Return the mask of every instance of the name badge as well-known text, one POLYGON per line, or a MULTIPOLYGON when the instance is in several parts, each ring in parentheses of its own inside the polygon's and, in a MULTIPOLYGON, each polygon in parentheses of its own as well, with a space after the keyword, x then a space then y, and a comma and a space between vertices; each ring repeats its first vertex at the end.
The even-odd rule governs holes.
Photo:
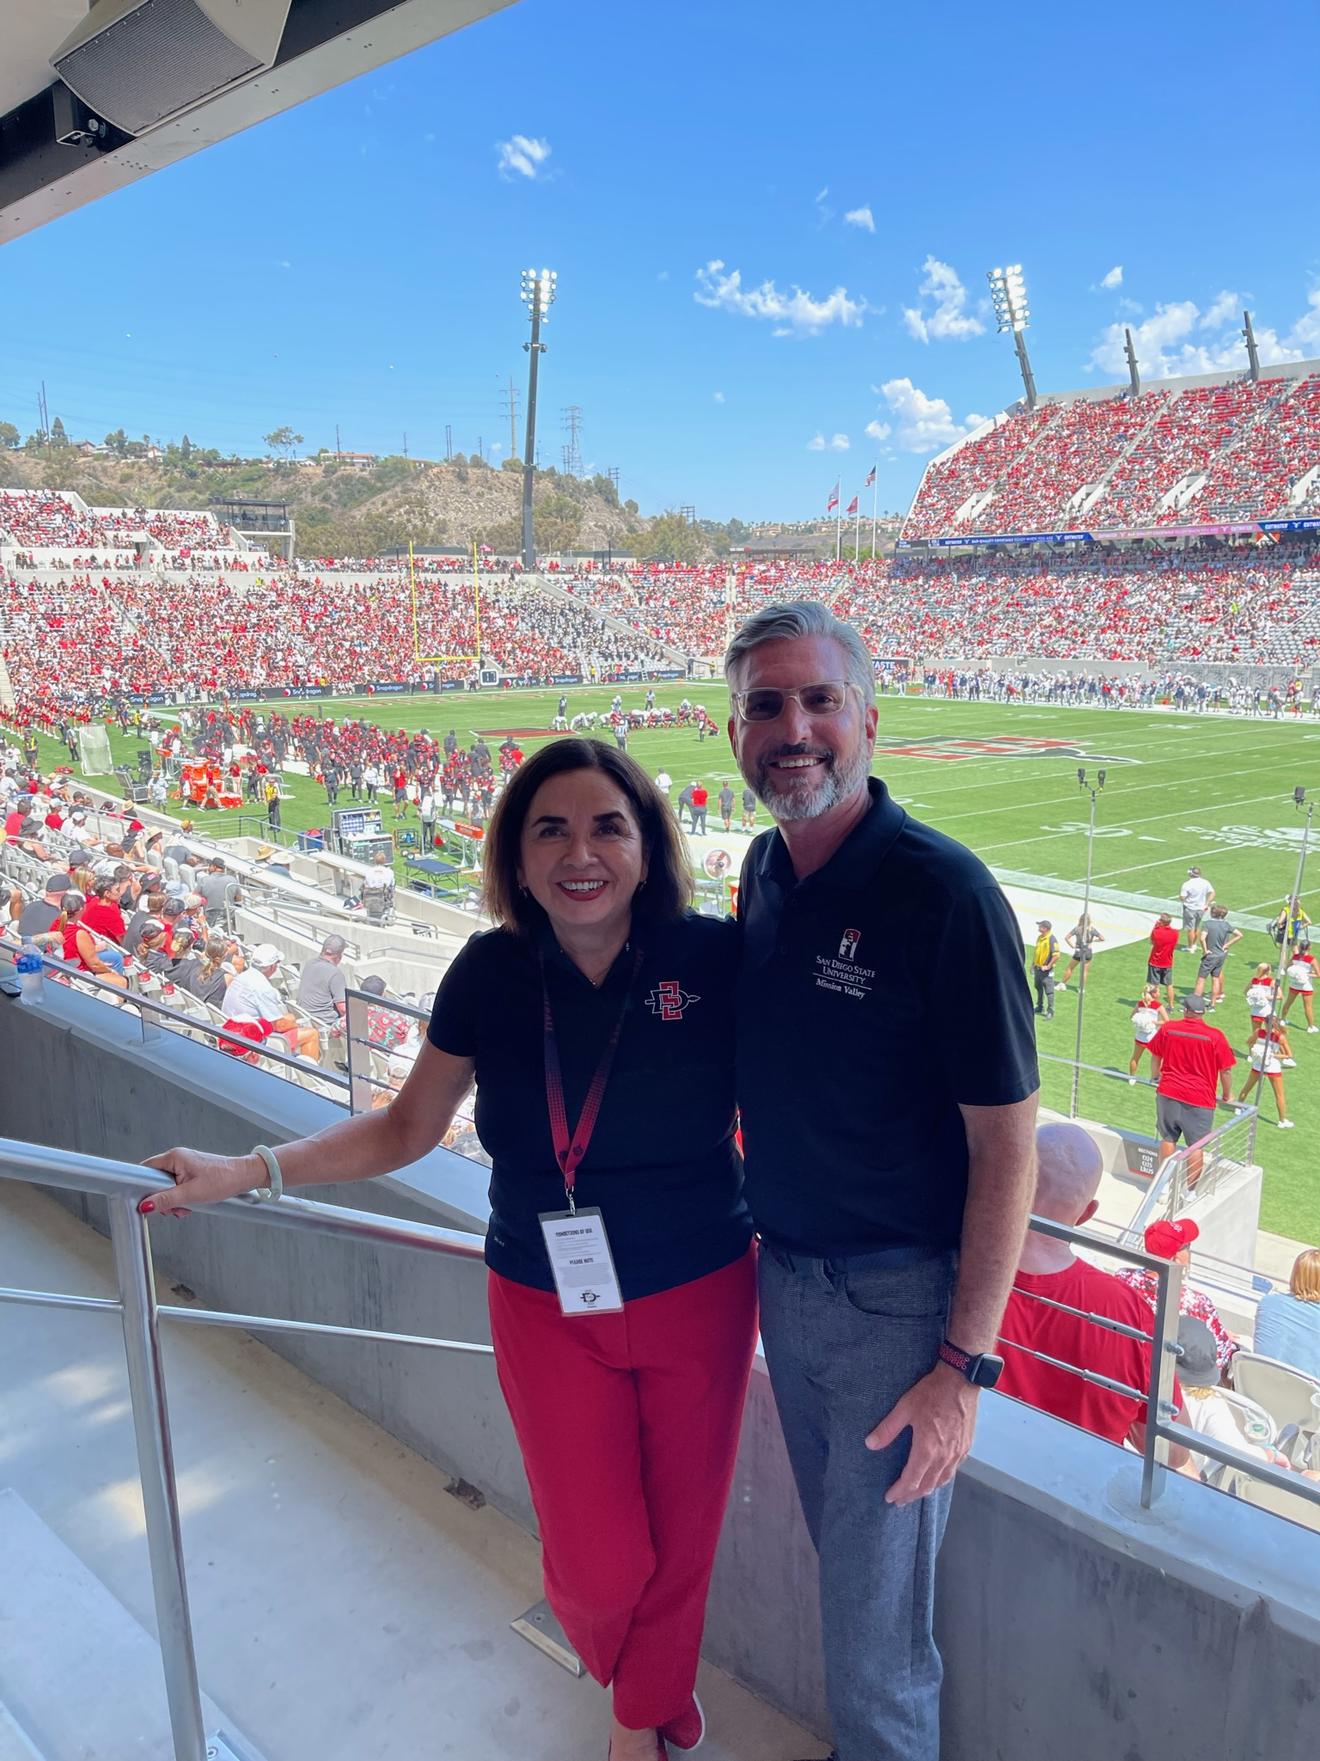
POLYGON ((550 1265, 563 1315, 570 1317, 622 1310, 623 1301, 601 1211, 596 1206, 569 1212, 542 1213, 539 1218, 544 1236, 550 1265))

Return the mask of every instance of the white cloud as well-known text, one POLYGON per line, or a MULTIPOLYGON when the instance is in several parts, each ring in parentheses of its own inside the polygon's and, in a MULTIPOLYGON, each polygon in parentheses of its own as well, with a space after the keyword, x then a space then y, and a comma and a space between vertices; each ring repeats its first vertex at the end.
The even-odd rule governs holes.
MULTIPOLYGON (((1141 374, 1147 379, 1216 373, 1247 366, 1241 319, 1247 297, 1233 290, 1222 290, 1203 308, 1190 299, 1157 304, 1153 314, 1131 328, 1141 374)), ((1320 348, 1320 287, 1308 292, 1306 308, 1283 334, 1270 327, 1256 327, 1255 336, 1263 366, 1303 359, 1320 348)), ((1118 377, 1127 373, 1123 323, 1107 325, 1089 356, 1088 367, 1118 377)))
MULTIPOLYGON (((902 450, 917 453, 930 453, 945 447, 982 424, 986 418, 977 414, 970 414, 960 423, 954 418, 947 402, 941 398, 931 397, 904 377, 886 381, 879 389, 895 419, 895 441, 902 450)), ((875 427, 883 427, 888 434, 889 425, 876 423, 875 427)))
POLYGON ((1100 280, 1100 287, 1106 289, 1115 289, 1123 285, 1123 265, 1115 265, 1100 280))
POLYGON ((723 405, 726 401, 725 393, 721 390, 715 390, 712 395, 715 403, 723 405))
POLYGON ((955 269, 929 254, 923 263, 924 277, 918 289, 919 299, 933 302, 929 311, 920 306, 904 309, 904 322, 910 334, 925 344, 933 340, 964 340, 982 333, 985 326, 976 316, 966 310, 967 292, 955 269))
POLYGON ((845 434, 836 432, 832 437, 830 443, 831 450, 840 451, 847 451, 850 447, 850 438, 845 434))
POLYGON ((893 431, 890 424, 874 419, 866 424, 865 433, 870 437, 878 442, 882 442, 888 439, 893 431))
POLYGON ((869 205, 865 205, 846 212, 844 216, 845 223, 874 234, 876 229, 872 211, 869 205))
POLYGON ((698 287, 693 296, 698 304, 752 318, 772 321, 775 336, 814 335, 835 322, 846 328, 860 326, 867 307, 864 298, 852 298, 842 286, 820 300, 798 286, 782 291, 769 279, 756 287, 744 288, 740 270, 727 271, 724 262, 716 257, 695 273, 698 287))
POLYGON ((836 432, 828 440, 822 432, 818 432, 807 444, 807 450, 818 452, 829 450, 840 452, 848 451, 850 447, 850 438, 845 434, 836 432))
POLYGON ((807 450, 815 452, 821 452, 825 450, 827 444, 823 433, 819 432, 807 443, 807 450))
POLYGON ((546 139, 515 134, 508 140, 496 143, 498 158, 498 169, 501 175, 507 178, 518 176, 533 180, 543 175, 547 161, 553 150, 546 139))

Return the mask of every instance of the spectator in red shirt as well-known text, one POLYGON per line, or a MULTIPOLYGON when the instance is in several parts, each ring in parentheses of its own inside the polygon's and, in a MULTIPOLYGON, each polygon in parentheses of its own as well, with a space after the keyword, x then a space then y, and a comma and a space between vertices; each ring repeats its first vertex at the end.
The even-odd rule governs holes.
POLYGON ((1173 987, 1173 965, 1179 939, 1179 931, 1172 925, 1172 913, 1164 912, 1159 915, 1150 933, 1150 953, 1147 978, 1147 983, 1166 989, 1169 1010, 1177 1007, 1173 987))
MULTIPOLYGON (((1005 1364, 998 1390, 1119 1445, 1126 1440, 1139 1450, 1144 1444, 1147 1402, 1122 1395, 1040 1361, 1032 1352, 1099 1373, 1136 1389, 1150 1386, 1151 1349, 1079 1316, 1048 1306, 1036 1297, 1115 1320, 1149 1335, 1153 1327, 1152 1311, 1142 1297, 1119 1278, 1076 1257, 1070 1244, 1029 1230, 1001 1327, 1005 1364)), ((1096 1195, 1103 1167, 1100 1151, 1087 1131, 1073 1123, 1061 1122, 1041 1126, 1037 1133, 1037 1184, 1033 1207, 1035 1214, 1075 1228, 1084 1225, 1097 1211, 1096 1195)), ((1170 1465, 1181 1466, 1187 1459, 1186 1451, 1170 1446, 1170 1465)), ((1182 1404, 1181 1392, 1175 1384, 1174 1402, 1182 1404)))
POLYGON ((127 928, 118 900, 121 883, 112 876, 105 876, 95 880, 93 896, 89 898, 81 915, 81 926, 109 939, 119 946, 123 946, 127 928))
MULTIPOLYGON (((1224 1032, 1203 1020, 1208 1001, 1192 993, 1183 999, 1184 1018, 1162 1024, 1149 1044, 1152 1071, 1157 1087, 1157 1127, 1160 1163, 1173 1154, 1180 1135, 1189 1147, 1201 1141, 1213 1129, 1217 1087, 1223 1102, 1231 1101, 1231 1072, 1237 1059, 1224 1032)), ((1203 1157, 1198 1150, 1187 1157, 1186 1191, 1193 1190, 1201 1172, 1203 1157)))
POLYGON ((706 828, 708 801, 708 791, 703 783, 695 780, 691 786, 690 808, 691 828, 693 833, 705 834, 706 828))

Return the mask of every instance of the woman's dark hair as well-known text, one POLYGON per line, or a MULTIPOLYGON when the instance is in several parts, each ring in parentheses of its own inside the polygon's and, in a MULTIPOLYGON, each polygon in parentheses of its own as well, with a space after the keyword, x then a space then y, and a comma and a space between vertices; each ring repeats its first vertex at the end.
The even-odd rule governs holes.
POLYGON ((593 739, 571 737, 552 741, 514 770, 497 803, 484 840, 483 867, 483 907, 489 916, 504 927, 527 934, 546 920, 543 910, 518 884, 522 835, 531 804, 540 787, 551 777, 580 770, 596 770, 605 773, 627 799, 639 827, 647 861, 647 877, 633 899, 633 913, 638 923, 675 920, 691 903, 692 883, 683 838, 669 803, 639 763, 617 748, 593 739))

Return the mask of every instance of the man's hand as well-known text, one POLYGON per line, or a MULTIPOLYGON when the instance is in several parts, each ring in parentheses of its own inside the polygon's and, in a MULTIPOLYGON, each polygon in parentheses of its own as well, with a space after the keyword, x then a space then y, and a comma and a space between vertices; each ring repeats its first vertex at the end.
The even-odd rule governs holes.
POLYGON ((906 1428, 912 1431, 911 1449, 903 1473, 885 1495, 886 1503, 909 1504, 950 1483, 970 1448, 974 1430, 978 1390, 951 1367, 939 1363, 901 1397, 865 1440, 867 1448, 879 1451, 894 1442, 906 1428))

